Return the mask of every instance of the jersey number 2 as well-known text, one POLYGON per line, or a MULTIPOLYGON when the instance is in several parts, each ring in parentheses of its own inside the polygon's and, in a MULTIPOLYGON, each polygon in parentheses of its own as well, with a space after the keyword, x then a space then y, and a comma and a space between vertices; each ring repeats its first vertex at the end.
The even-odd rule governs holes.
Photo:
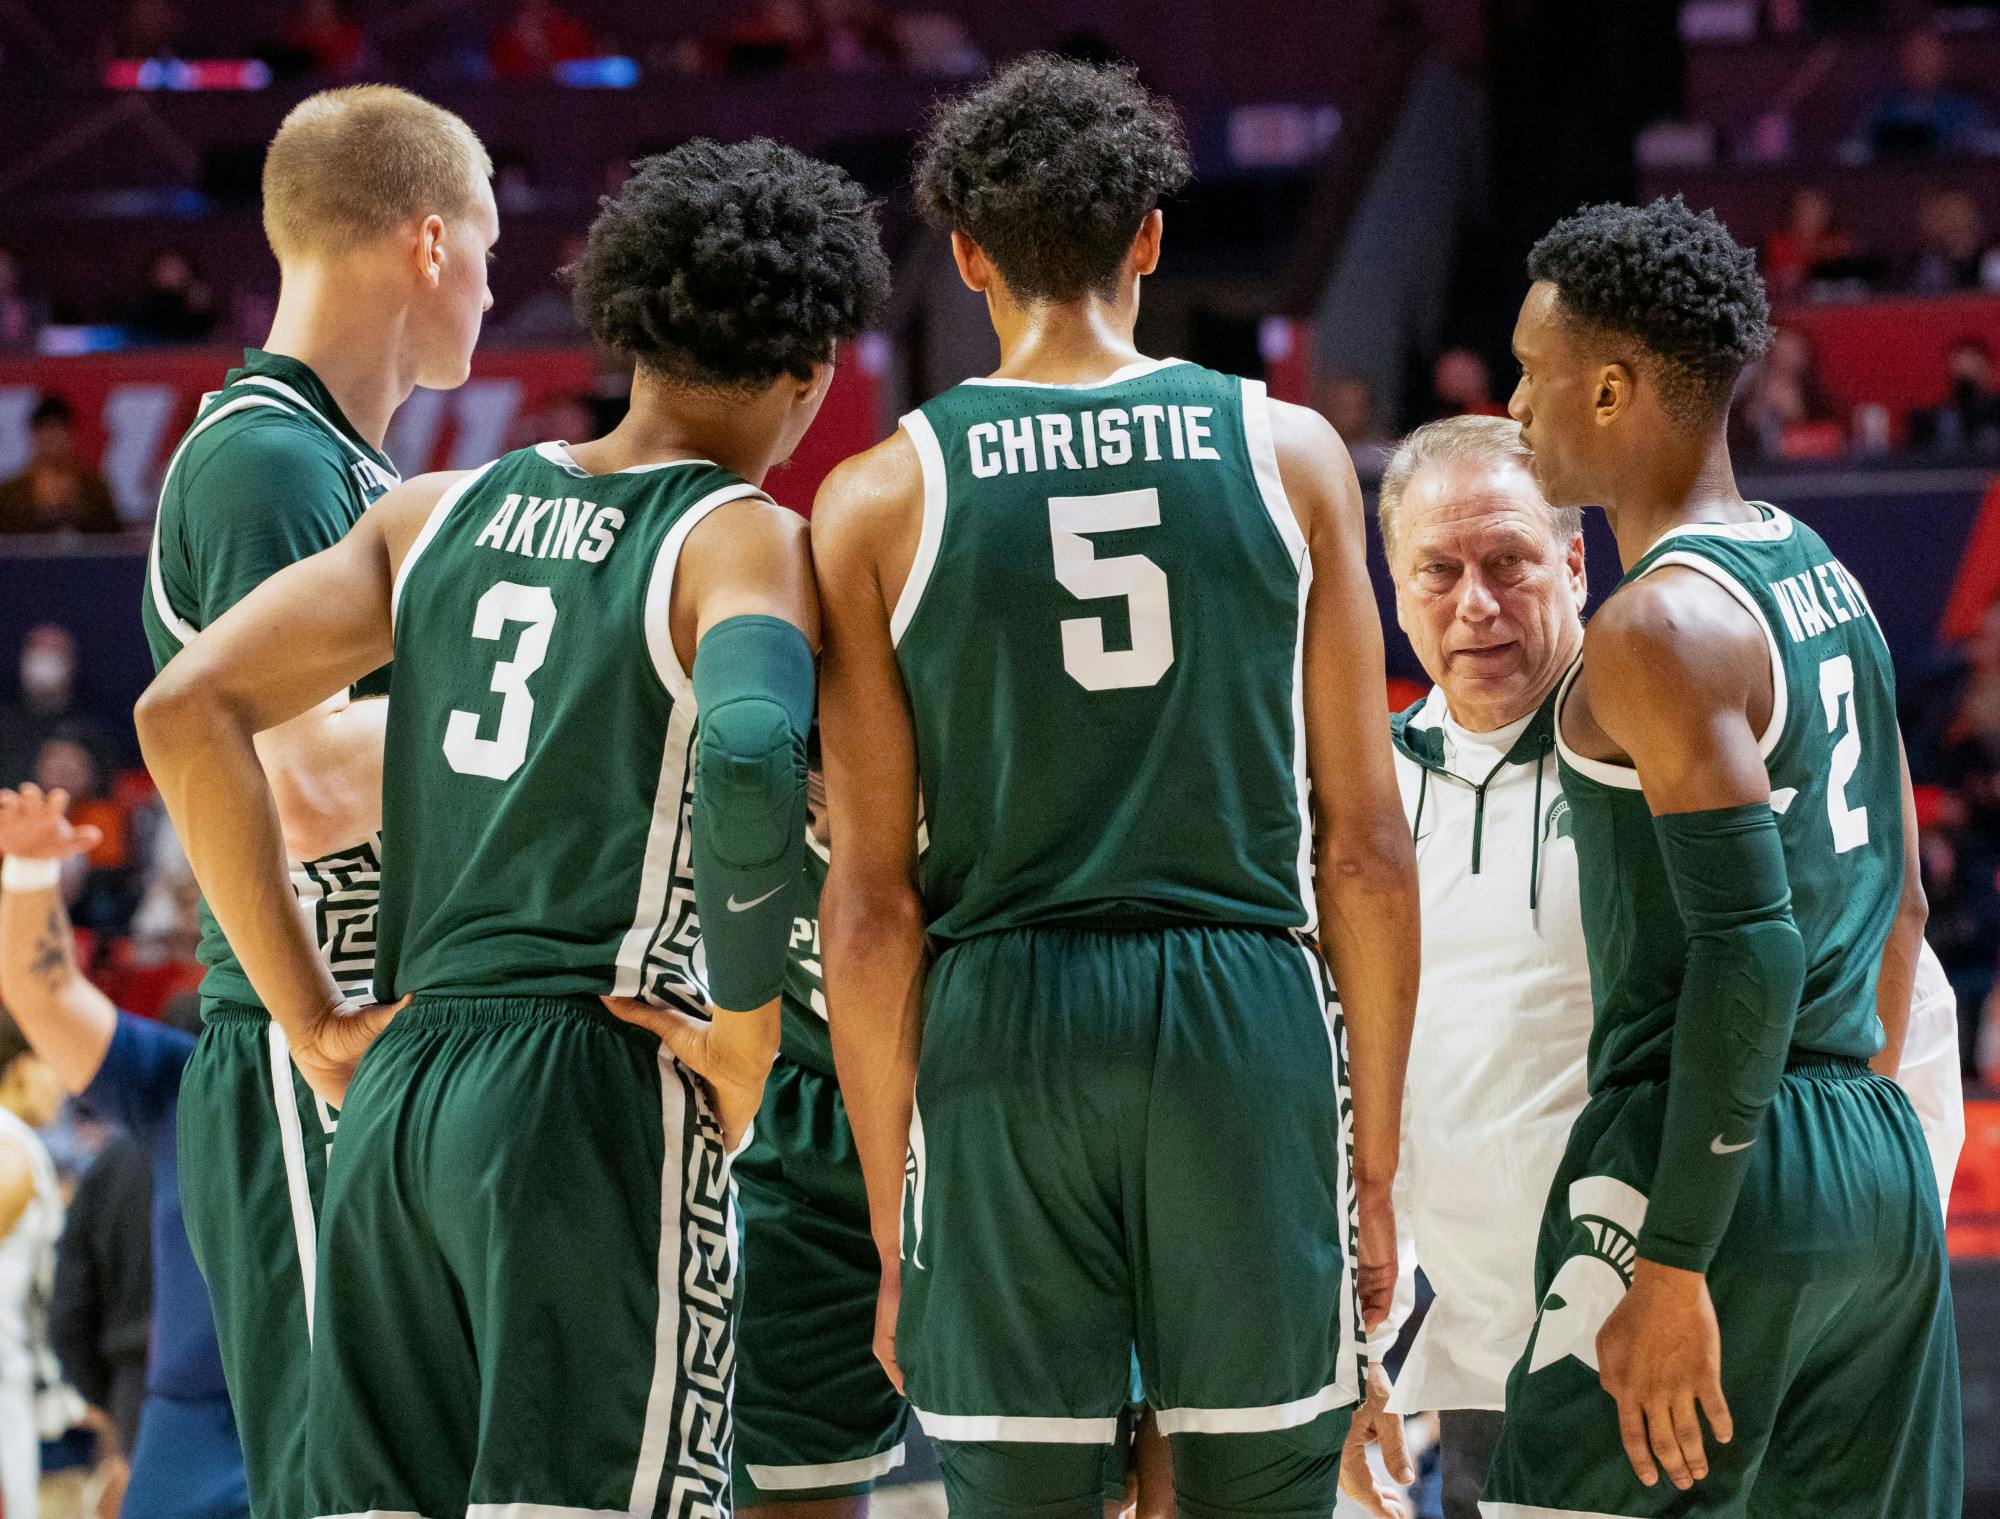
POLYGON ((1827 789, 1827 806, 1836 854, 1848 852, 1866 843, 1869 833, 1866 809, 1848 805, 1845 788, 1856 772, 1861 756, 1861 737, 1855 724, 1854 701, 1855 677, 1851 657, 1843 654, 1824 660, 1819 667, 1819 685, 1829 733, 1840 733, 1831 753, 1831 766, 1827 789))
POLYGON ((1159 526, 1160 512, 1157 489, 1146 489, 1093 495, 1051 497, 1048 505, 1055 575, 1060 584, 1080 601, 1122 597, 1128 602, 1131 647, 1117 651, 1105 648, 1103 617, 1066 618, 1060 625, 1064 670, 1086 690, 1098 691, 1155 685, 1175 661, 1166 572, 1142 554, 1099 558, 1088 534, 1159 526))
POLYGON ((472 632, 474 639, 497 641, 509 623, 525 623, 510 658, 495 663, 489 689, 503 696, 496 737, 480 737, 481 714, 456 708, 450 714, 442 749, 450 765, 458 773, 502 780, 510 778, 525 760, 534 707, 528 681, 545 660, 557 611, 549 589, 503 581, 490 587, 477 603, 472 632))

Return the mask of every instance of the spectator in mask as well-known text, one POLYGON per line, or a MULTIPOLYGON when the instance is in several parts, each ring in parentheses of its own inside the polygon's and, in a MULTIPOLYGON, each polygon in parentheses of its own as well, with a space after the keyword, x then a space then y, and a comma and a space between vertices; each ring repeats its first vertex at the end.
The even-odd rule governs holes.
POLYGON ((13 786, 33 777, 38 759, 50 738, 63 737, 83 743, 96 757, 106 754, 105 737, 100 727, 76 705, 78 654, 74 637, 63 627, 45 623, 30 630, 21 648, 16 699, 0 704, 0 786, 13 786))

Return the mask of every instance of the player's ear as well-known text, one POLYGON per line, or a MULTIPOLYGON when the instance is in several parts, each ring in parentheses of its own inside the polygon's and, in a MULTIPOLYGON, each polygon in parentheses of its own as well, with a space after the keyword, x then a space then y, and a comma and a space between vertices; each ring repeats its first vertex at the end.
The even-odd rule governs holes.
POLYGON ((445 255, 445 224, 439 215, 429 214, 418 224, 416 252, 420 277, 434 287, 441 285, 445 255))
POLYGON ((807 380, 797 382, 797 404, 817 408, 824 398, 831 384, 836 366, 834 359, 813 365, 812 374, 807 380))
POLYGON ((1633 373, 1623 362, 1615 361, 1603 366, 1598 372, 1596 392, 1593 407, 1597 424, 1601 426, 1609 424, 1626 414, 1633 401, 1633 373))
POLYGON ((1140 277, 1150 276, 1157 268, 1160 259, 1163 235, 1163 213, 1157 206, 1143 219, 1131 249, 1135 273, 1140 277))
POLYGON ((974 292, 986 293, 993 281, 994 273, 992 266, 979 246, 965 233, 955 230, 949 235, 955 263, 963 283, 974 292))

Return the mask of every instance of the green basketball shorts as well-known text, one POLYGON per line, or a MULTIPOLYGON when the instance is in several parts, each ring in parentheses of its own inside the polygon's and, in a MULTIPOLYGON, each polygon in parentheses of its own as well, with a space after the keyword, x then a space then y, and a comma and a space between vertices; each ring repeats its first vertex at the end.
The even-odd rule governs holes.
POLYGON ((305 1519, 304 1438, 319 1210, 337 1116, 314 1096, 293 1067, 282 1028, 256 1006, 216 1001, 206 1006, 203 1032, 182 1076, 177 1117, 177 1145, 181 1198, 189 1240, 210 1293, 224 1373, 236 1413, 255 1519, 305 1519))
POLYGON ((727 1513, 737 1240, 723 1142, 696 1084, 647 1032, 614 1019, 592 1000, 421 997, 395 1019, 362 1059, 343 1111, 341 1146, 323 1210, 306 1481, 313 1514, 485 1519, 588 1511, 650 1516, 727 1513))
POLYGON ((743 1233, 735 1399, 734 1493, 738 1507, 868 1494, 880 1476, 902 1465, 908 1409, 872 1352, 879 1267, 869 1223, 865 1184, 836 1078, 780 1056, 771 1072, 751 1142, 733 1164, 743 1233))
POLYGON ((982 935, 944 950, 930 976, 903 1231, 898 1357, 927 1434, 951 1442, 1111 1445, 1131 1393, 1134 1349, 1147 1401, 1167 1436, 1245 1434, 1300 1428, 1355 1401, 1361 1349, 1351 1263, 1355 1229, 1348 1159, 1350 1119, 1337 1015, 1318 953, 1293 936, 1218 926, 1139 931, 1045 928, 982 935))
POLYGON ((1801 1059, 1792 1063, 1762 1124, 1734 1218, 1707 1275, 1721 1336, 1723 1388, 1735 1429, 1728 1446, 1706 1439, 1710 1475, 1682 1494, 1664 1476, 1649 1490, 1634 1476, 1620 1440, 1615 1402, 1599 1385, 1595 1336, 1628 1288, 1663 1128, 1667 1083, 1656 1080, 1599 1091, 1579 1118, 1552 1189, 1538 1248, 1539 1319, 1507 1386, 1506 1420, 1480 1508, 1487 1519, 1550 1519, 1554 1516, 1755 1516, 1759 1519, 1954 1519, 1960 1512, 1963 1464, 1956 1340, 1938 1200, 1923 1134, 1901 1088, 1852 1061, 1801 1059))

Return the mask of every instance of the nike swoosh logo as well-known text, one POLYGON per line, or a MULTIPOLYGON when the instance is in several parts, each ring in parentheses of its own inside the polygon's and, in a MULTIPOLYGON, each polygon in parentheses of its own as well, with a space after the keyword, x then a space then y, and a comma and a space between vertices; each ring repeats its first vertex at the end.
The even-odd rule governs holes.
POLYGON ((727 909, 732 912, 742 912, 747 911, 768 900, 784 888, 784 882, 769 891, 747 902, 739 902, 732 893, 727 900, 727 909))
POLYGON ((1740 1151, 1748 1148, 1754 1143, 1754 1139, 1736 1144, 1725 1144, 1720 1133, 1711 1140, 1710 1150, 1717 1155, 1724 1155, 1740 1151))

